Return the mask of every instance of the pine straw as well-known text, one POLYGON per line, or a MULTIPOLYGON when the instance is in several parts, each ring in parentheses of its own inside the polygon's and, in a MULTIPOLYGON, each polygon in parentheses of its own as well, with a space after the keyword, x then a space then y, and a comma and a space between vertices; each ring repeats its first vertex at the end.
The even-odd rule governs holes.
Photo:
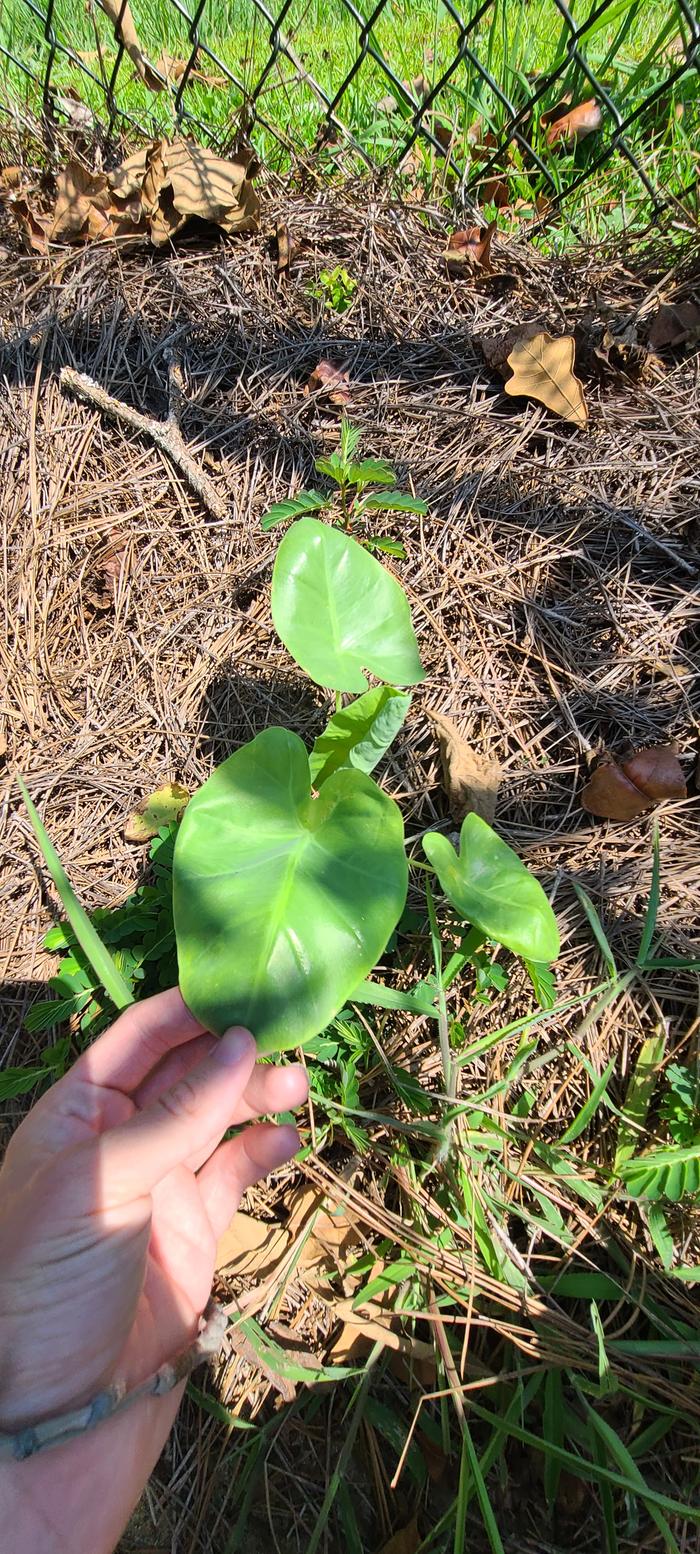
MULTIPOLYGON (((96 247, 46 262, 17 256, 6 265, 0 291, 3 340, 2 458, 7 699, 2 831, 3 1062, 32 1062, 46 1039, 23 1033, 22 1020, 51 970, 41 942, 51 918, 11 775, 24 771, 75 886, 88 906, 117 904, 132 889, 143 859, 121 836, 133 803, 168 777, 195 786, 224 754, 272 722, 286 723, 311 740, 326 718, 322 694, 302 679, 275 636, 269 612, 269 579, 277 538, 258 529, 264 509, 311 479, 314 457, 336 443, 339 412, 301 391, 320 357, 346 367, 353 385, 350 413, 371 452, 395 462, 402 482, 430 500, 429 518, 403 516, 385 528, 405 541, 409 559, 394 566, 410 596, 428 675, 383 777, 415 834, 446 817, 435 739, 424 709, 434 705, 457 719, 468 740, 505 767, 496 824, 541 876, 558 911, 563 940, 558 994, 579 998, 602 978, 601 962, 571 882, 583 883, 600 910, 621 965, 636 954, 650 881, 652 820, 613 826, 586 818, 577 801, 591 752, 676 738, 689 778, 698 755, 698 361, 688 352, 666 359, 643 384, 613 374, 594 354, 605 326, 636 322, 642 340, 660 296, 692 294, 695 259, 671 278, 661 256, 546 261, 528 244, 496 244, 497 275, 466 284, 446 280, 439 216, 391 206, 352 189, 268 205, 269 228, 282 215, 303 244, 287 286, 278 284, 267 236, 210 246, 198 241, 167 255, 96 247), (555 333, 573 330, 592 415, 583 434, 532 405, 506 399, 475 338, 534 318, 555 333), (203 512, 162 455, 63 395, 57 381, 64 364, 86 371, 117 396, 152 416, 167 414, 167 358, 174 347, 184 364, 189 400, 182 430, 231 506, 224 523, 203 512), (323 266, 345 265, 361 282, 354 308, 340 319, 325 316, 306 290, 323 266), (113 609, 90 603, 116 535, 125 552, 113 609)), ((353 1190, 339 1182, 343 1158, 311 1158, 305 1172, 354 1210, 368 1243, 385 1233, 430 1261, 434 1288, 477 1294, 464 1313, 474 1357, 495 1369, 502 1334, 521 1347, 526 1361, 567 1360, 596 1375, 597 1351, 586 1314, 576 1323, 536 1289, 525 1300, 483 1273, 466 1232, 444 1253, 409 1227, 412 1190, 390 1160, 390 1132, 376 1129, 374 1160, 353 1190), (549 1340, 533 1336, 536 1313, 546 1311, 549 1340)), ((216 1552, 226 1547, 230 1468, 225 1427, 187 1406, 149 1495, 163 1548, 177 1526, 178 1548, 216 1552)), ((697 978, 663 974, 621 1000, 579 1038, 598 1072, 615 1053, 618 1102, 643 1038, 665 1023, 670 1053, 687 1062, 697 1054, 697 978)), ((343 1405, 330 1399, 311 1423, 273 1432, 260 1544, 304 1549, 328 1479, 328 1434, 343 1405)), ((696 954, 700 831, 696 797, 660 812, 663 953, 696 954)), ((586 1262, 599 1262, 609 1233, 634 1246, 652 1281, 663 1279, 640 1215, 621 1206, 601 1229, 583 1204, 563 1195, 586 1262)), ((555 1139, 586 1099, 589 1083, 580 1063, 561 1044, 556 1063, 541 1070, 536 1115, 555 1139)), ((441 1088, 434 1036, 422 1022, 380 1021, 380 1042, 429 1087, 441 1088)), ((245 1418, 269 1406, 267 1384, 241 1361, 223 1369, 219 1396, 245 1418)), ((308 1345, 323 1353, 329 1321, 291 1280, 280 1310, 308 1345)), ((371 1548, 388 1531, 381 1500, 396 1509, 377 1470, 356 1485, 371 1548)), ((611 1161, 615 1128, 604 1111, 576 1146, 583 1168, 611 1161)), ((506 1043, 463 1074, 464 1097, 502 1077, 515 1046, 506 1043)), ((532 1008, 532 994, 516 975, 498 1007, 499 1024, 532 1008)), ((263 1214, 283 1213, 291 1171, 255 1200, 263 1214)), ((678 1369, 675 1400, 687 1417, 700 1410, 691 1375, 678 1369)), ((560 1044, 581 1020, 584 1004, 550 1025, 544 1043, 560 1044)), ((362 1104, 382 1111, 388 1101, 379 1060, 362 1104)), ((537 1549, 540 1488, 522 1485, 537 1549)), ((494 1012, 477 1006, 470 1035, 492 1028, 494 1012)), ((675 1238, 691 1258, 691 1226, 679 1214, 675 1238)), ((525 1522, 514 1517, 513 1547, 528 1547, 525 1522)), ((583 1517, 580 1547, 595 1547, 595 1529, 583 1517)), ((692 1321, 692 1304, 678 1285, 673 1302, 692 1321)))

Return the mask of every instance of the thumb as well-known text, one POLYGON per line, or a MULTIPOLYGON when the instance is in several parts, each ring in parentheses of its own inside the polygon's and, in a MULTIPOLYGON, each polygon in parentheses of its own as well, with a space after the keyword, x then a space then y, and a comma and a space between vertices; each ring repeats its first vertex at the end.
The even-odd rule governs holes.
POLYGON ((212 1139, 225 1133, 239 1105, 255 1063, 257 1049, 253 1036, 245 1029, 235 1028, 225 1033, 211 1054, 146 1108, 136 1113, 126 1122, 107 1131, 97 1142, 101 1172, 100 1195, 102 1207, 126 1202, 149 1193, 173 1169, 211 1144, 212 1139))

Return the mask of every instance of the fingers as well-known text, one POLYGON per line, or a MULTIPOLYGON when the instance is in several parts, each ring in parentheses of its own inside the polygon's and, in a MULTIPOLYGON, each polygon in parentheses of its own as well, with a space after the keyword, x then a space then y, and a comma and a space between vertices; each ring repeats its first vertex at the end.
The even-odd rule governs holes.
POLYGON ((214 1234, 218 1239, 229 1224, 238 1207, 243 1193, 257 1181, 292 1158, 299 1147, 299 1136, 295 1128, 265 1123, 247 1129, 235 1138, 220 1145, 198 1174, 197 1179, 203 1203, 214 1234))
POLYGON ((177 987, 130 1006, 116 1021, 78 1060, 70 1074, 98 1085, 109 1086, 129 1095, 139 1086, 154 1067, 172 1050, 200 1035, 204 1028, 187 1009, 177 987))
MULTIPOLYGON (((231 1125, 237 1125, 264 1115, 295 1110, 305 1102, 308 1094, 308 1081, 306 1072, 301 1064, 295 1064, 284 1067, 257 1064, 254 1069, 241 1101, 231 1121, 231 1125)), ((220 1143, 221 1133, 211 1137, 206 1146, 186 1161, 188 1168, 198 1172, 220 1143)))
POLYGON ((137 1112, 128 1122, 105 1133, 99 1142, 102 1201, 105 1207, 147 1194, 176 1166, 197 1155, 212 1138, 223 1135, 240 1105, 255 1064, 256 1046, 251 1033, 236 1027, 224 1035, 213 1052, 145 1109, 137 1112))

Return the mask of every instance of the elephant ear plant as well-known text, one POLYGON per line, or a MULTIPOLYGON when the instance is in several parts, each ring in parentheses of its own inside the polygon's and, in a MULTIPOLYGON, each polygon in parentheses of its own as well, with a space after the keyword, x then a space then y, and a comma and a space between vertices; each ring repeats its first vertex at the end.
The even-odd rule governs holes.
MULTIPOLYGON (((239 748, 217 768, 190 801, 178 829, 173 862, 173 902, 180 985, 187 1007, 218 1034, 236 1022, 249 1026, 264 1054, 300 1045, 317 1036, 349 1001, 413 1010, 440 1021, 445 992, 426 983, 404 993, 367 979, 383 954, 405 907, 409 872, 400 807, 370 776, 401 726, 410 705, 409 688, 424 678, 408 602, 397 580, 349 534, 307 516, 292 524, 279 545, 272 578, 272 616, 282 641, 306 674, 335 695, 335 710, 310 752, 292 730, 272 726, 239 748), (381 683, 368 687, 367 670, 381 683), (360 693, 345 705, 342 693, 360 693)), ((459 854, 445 836, 432 831, 423 840, 426 861, 414 860, 419 868, 434 873, 457 918, 472 925, 455 960, 462 966, 487 938, 506 946, 541 972, 559 953, 557 922, 541 887, 512 850, 481 820, 470 814, 462 826, 459 854)), ((125 1003, 119 971, 80 908, 30 801, 29 812, 74 931, 94 971, 115 1004, 125 1003)))

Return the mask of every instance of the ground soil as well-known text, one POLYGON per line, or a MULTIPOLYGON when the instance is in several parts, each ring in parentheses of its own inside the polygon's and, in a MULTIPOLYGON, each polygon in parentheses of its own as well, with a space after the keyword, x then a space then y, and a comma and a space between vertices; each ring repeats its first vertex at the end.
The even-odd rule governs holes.
MULTIPOLYGON (((117 904, 133 887, 144 858, 122 835, 134 803, 169 777, 194 787, 221 757, 271 722, 286 723, 311 738, 325 721, 323 694, 303 680, 273 632, 268 587, 278 535, 259 530, 265 508, 313 478, 313 458, 337 444, 339 407, 303 390, 320 358, 348 371, 348 414, 363 431, 365 451, 394 461, 400 482, 429 501, 429 517, 397 516, 383 527, 406 546, 407 559, 391 563, 409 593, 427 674, 384 775, 413 832, 448 815, 429 706, 451 714, 474 747, 503 765, 496 825, 538 872, 557 907, 564 940, 558 990, 577 992, 597 974, 595 946, 571 882, 584 884, 603 915, 611 946, 624 957, 637 942, 650 883, 652 818, 616 825, 587 817, 578 801, 591 761, 602 751, 676 740, 690 795, 660 811, 662 897, 659 920, 668 950, 697 953, 700 816, 695 786, 699 705, 698 360, 691 341, 657 356, 645 346, 660 301, 692 297, 698 268, 692 252, 669 273, 664 249, 550 259, 526 241, 493 244, 494 273, 456 281, 445 273, 443 219, 390 205, 361 189, 309 198, 268 193, 260 236, 221 241, 197 234, 169 253, 98 245, 45 260, 21 254, 12 235, 0 287, 0 468, 6 632, 0 648, 6 680, 1 788, 3 1063, 30 1062, 46 1038, 26 1036, 21 1022, 52 968, 41 944, 52 915, 12 778, 23 771, 75 886, 87 906, 117 904), (591 416, 584 430, 558 420, 534 403, 508 398, 479 341, 529 321, 574 337, 591 416), (59 372, 67 364, 87 372, 114 395, 153 417, 166 416, 168 360, 177 353, 187 392, 182 427, 190 451, 229 505, 225 520, 206 511, 162 452, 61 391, 59 372), (360 280, 356 302, 342 318, 329 315, 307 291, 321 268, 341 264, 360 280), (282 216, 301 245, 287 281, 277 277, 270 236, 282 216), (627 352, 605 350, 605 329, 634 344, 627 352)), ((202 1472, 221 1427, 192 1410, 184 1416, 126 1548, 222 1551, 225 1523, 209 1518, 202 1472)), ((595 1062, 618 1050, 632 1054, 661 1017, 680 1053, 697 1017, 697 983, 681 977, 621 1011, 598 1033, 595 1062)), ((309 1503, 326 1473, 324 1434, 305 1443, 309 1503)), ((526 987, 511 992, 514 1013, 529 1006, 526 987)), ((289 1440, 285 1467, 297 1471, 289 1440)))

